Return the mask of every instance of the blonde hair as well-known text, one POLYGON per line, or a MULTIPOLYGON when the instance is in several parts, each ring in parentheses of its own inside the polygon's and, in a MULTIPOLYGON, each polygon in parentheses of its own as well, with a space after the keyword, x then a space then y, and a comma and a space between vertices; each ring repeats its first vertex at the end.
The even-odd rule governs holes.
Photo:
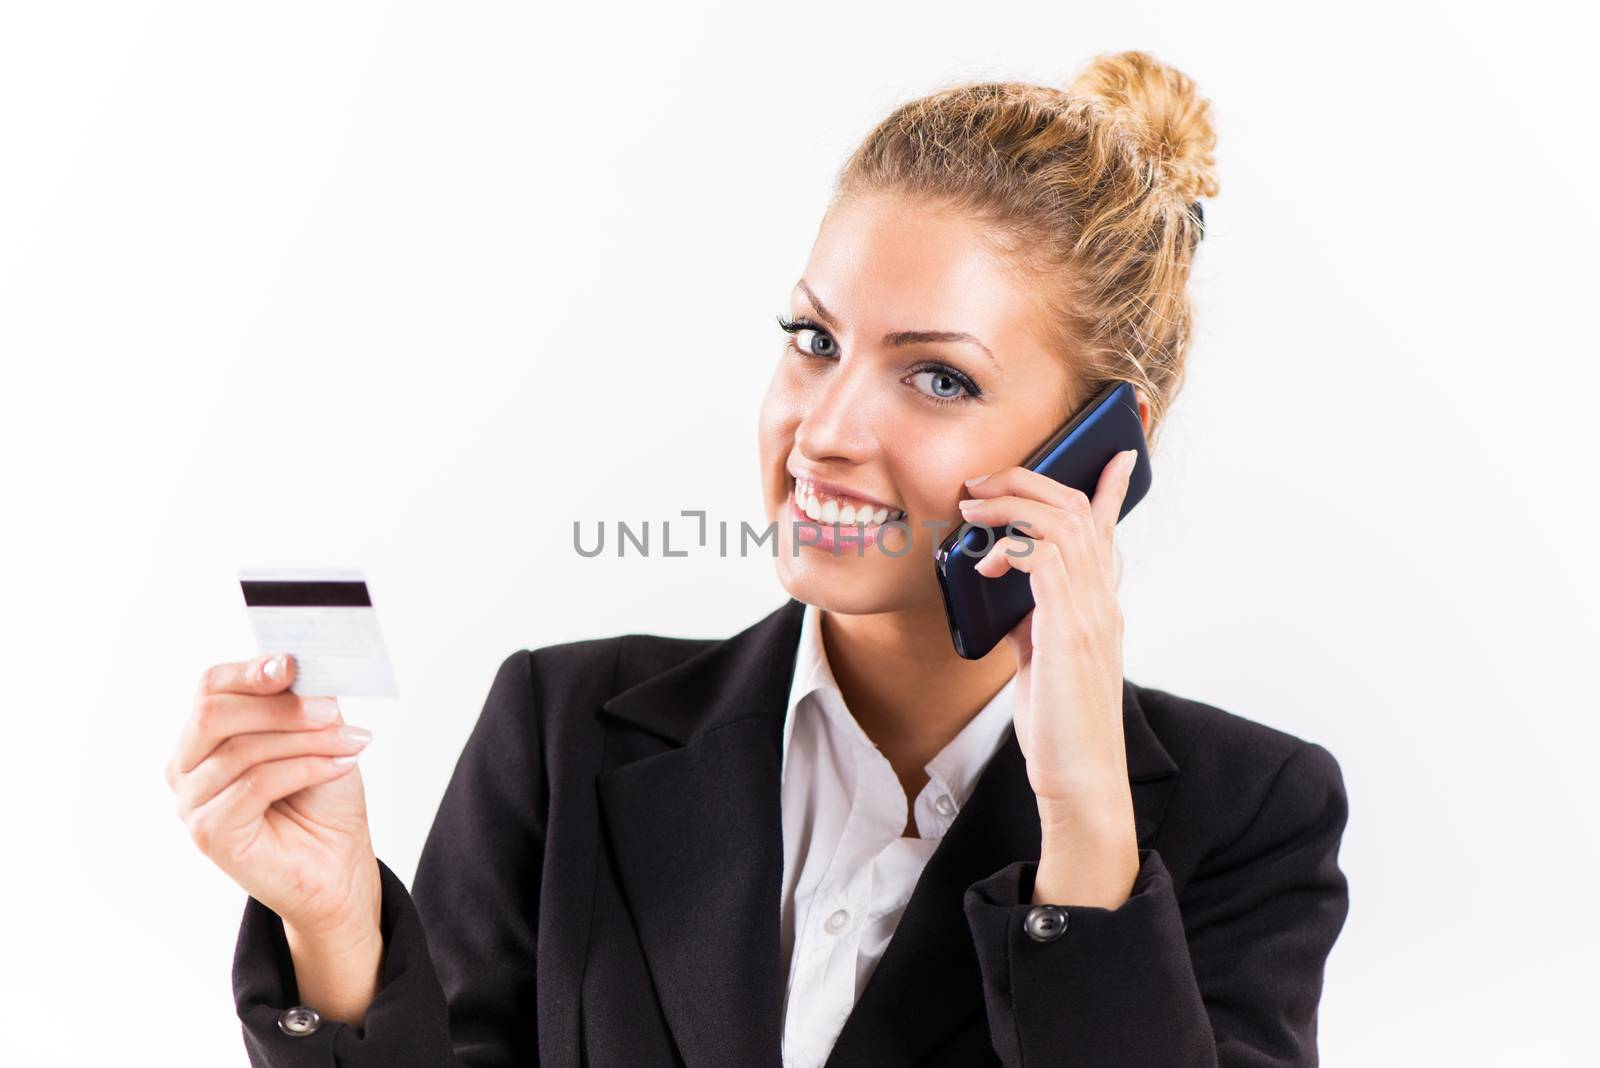
MULTIPOLYGON (((1046 344, 1068 358, 1087 392, 1116 379, 1143 390, 1151 403, 1149 445, 1182 384, 1193 319, 1186 284, 1203 225, 1196 198, 1218 193, 1212 154, 1216 139, 1208 106, 1189 77, 1138 50, 1098 55, 1066 89, 1011 81, 953 85, 899 107, 867 134, 839 172, 829 210, 859 194, 885 192, 908 195, 933 210, 954 210, 980 222, 993 247, 1037 282, 1046 344)), ((1077 398, 1064 398, 1063 416, 1077 398)))

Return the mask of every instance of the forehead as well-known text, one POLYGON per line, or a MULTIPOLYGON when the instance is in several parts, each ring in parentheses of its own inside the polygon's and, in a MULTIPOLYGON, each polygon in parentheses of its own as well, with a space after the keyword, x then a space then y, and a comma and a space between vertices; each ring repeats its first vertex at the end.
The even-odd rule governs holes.
POLYGON ((899 330, 946 330, 971 332, 997 353, 1026 343, 1037 307, 1023 275, 1008 265, 985 238, 979 222, 886 194, 872 194, 839 204, 824 219, 803 274, 808 284, 848 330, 875 333, 899 330))

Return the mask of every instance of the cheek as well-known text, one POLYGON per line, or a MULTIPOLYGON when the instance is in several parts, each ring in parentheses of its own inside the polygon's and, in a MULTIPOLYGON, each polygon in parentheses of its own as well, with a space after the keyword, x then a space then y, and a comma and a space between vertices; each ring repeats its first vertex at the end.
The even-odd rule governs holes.
POLYGON ((911 425, 908 421, 893 438, 897 469, 896 484, 903 488, 909 510, 929 515, 948 516, 956 514, 956 502, 964 493, 964 480, 987 472, 988 466, 999 466, 993 460, 994 444, 970 428, 948 425, 928 427, 911 425))
POLYGON ((759 431, 763 442, 792 438, 794 429, 803 417, 807 402, 806 396, 791 372, 781 363, 769 383, 759 412, 759 431))
POLYGON ((780 371, 772 380, 763 399, 758 416, 758 441, 761 466, 769 482, 785 464, 793 443, 795 427, 799 424, 800 413, 796 398, 780 371))

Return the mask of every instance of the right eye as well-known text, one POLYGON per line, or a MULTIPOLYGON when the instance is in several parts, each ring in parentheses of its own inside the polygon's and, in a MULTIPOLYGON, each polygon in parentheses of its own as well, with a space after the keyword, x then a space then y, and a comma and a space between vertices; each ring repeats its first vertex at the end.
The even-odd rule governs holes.
POLYGON ((836 345, 831 336, 817 323, 805 317, 789 320, 779 315, 778 321, 781 328, 790 335, 788 343, 789 347, 801 355, 822 358, 831 358, 837 354, 836 345), (820 348, 812 347, 820 342, 820 348))

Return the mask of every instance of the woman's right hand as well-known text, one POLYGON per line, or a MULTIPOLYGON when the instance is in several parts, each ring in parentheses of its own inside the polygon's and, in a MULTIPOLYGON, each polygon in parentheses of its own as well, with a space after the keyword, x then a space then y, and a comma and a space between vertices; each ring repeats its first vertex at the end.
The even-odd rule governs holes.
POLYGON ((289 691, 297 666, 290 655, 213 665, 205 673, 164 774, 178 801, 178 811, 198 848, 247 892, 281 917, 292 940, 313 939, 331 944, 378 937, 382 882, 368 831, 362 779, 354 761, 371 732, 344 724, 335 697, 301 697, 289 691))

